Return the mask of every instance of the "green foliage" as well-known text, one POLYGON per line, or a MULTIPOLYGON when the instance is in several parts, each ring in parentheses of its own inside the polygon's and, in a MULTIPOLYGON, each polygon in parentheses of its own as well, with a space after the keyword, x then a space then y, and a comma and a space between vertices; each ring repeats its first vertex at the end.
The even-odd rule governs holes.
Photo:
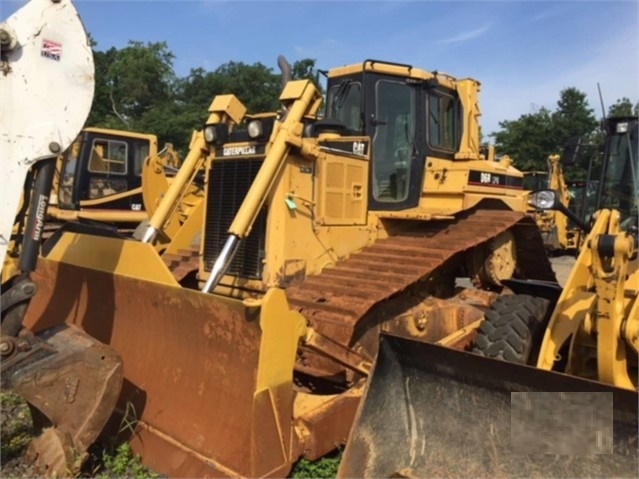
POLYGON ((115 444, 111 447, 103 452, 102 461, 103 459, 103 470, 94 477, 102 479, 123 477, 140 479, 147 478, 158 478, 159 475, 147 469, 140 461, 139 457, 133 453, 128 443, 125 442, 120 444, 115 444))
POLYGON ((552 113, 547 109, 542 107, 538 111, 520 116, 519 120, 511 121, 503 121, 499 123, 501 130, 493 134, 496 148, 499 153, 507 154, 513 158, 516 167, 524 171, 545 170, 548 155, 556 150, 556 143, 552 133, 552 113))
POLYGON ((310 461, 303 458, 296 463, 290 477, 299 479, 332 478, 336 476, 341 458, 342 450, 335 450, 334 452, 327 455, 316 461, 310 461))
POLYGON ((94 58, 96 69, 96 85, 93 111, 89 119, 91 126, 103 126, 113 128, 135 129, 139 127, 136 123, 144 113, 148 112, 161 105, 169 103, 173 100, 173 86, 175 79, 173 68, 173 56, 165 42, 161 42, 144 44, 140 42, 130 41, 126 48, 118 49, 112 48, 105 52, 94 52, 94 58))
POLYGON ((91 126, 108 126, 111 118, 114 114, 112 110, 111 99, 110 86, 108 82, 108 73, 109 67, 113 62, 118 51, 114 48, 104 52, 94 50, 95 78, 95 89, 93 101, 87 124, 91 126))
POLYGON ((616 103, 610 106, 607 116, 611 117, 618 116, 639 116, 639 100, 633 105, 630 99, 626 97, 622 98, 617 100, 616 103))
MULTIPOLYGON (((185 155, 194 129, 200 129, 208 116, 208 108, 215 96, 221 94, 234 94, 242 101, 249 111, 255 113, 275 110, 280 107, 278 100, 281 88, 281 74, 258 62, 252 65, 233 61, 223 64, 213 71, 197 68, 192 69, 186 77, 178 78, 173 71, 174 56, 165 42, 146 43, 131 41, 122 49, 111 48, 105 51, 98 51, 93 40, 96 84, 93 105, 86 124, 91 126, 138 131, 157 134, 160 146, 170 141, 178 151, 185 155)), ((314 59, 302 59, 294 63, 292 69, 293 79, 307 78, 319 85, 314 59)))
POLYGON ((32 437, 33 430, 30 412, 26 403, 17 395, 7 392, 2 392, 0 395, 0 408, 2 412, 2 422, 1 426, 2 436, 2 441, 0 441, 0 462, 4 464, 13 459, 21 457, 24 453, 32 437))
POLYGON ((177 99, 185 106, 198 106, 205 113, 213 98, 220 94, 234 94, 247 108, 249 112, 272 111, 278 107, 278 99, 280 89, 279 76, 274 74, 272 70, 260 63, 249 65, 239 62, 230 62, 219 66, 214 72, 207 72, 201 68, 192 70, 188 77, 181 81, 177 99))
POLYGON ((580 137, 592 133, 597 127, 598 123, 594 115, 594 110, 590 108, 585 93, 581 92, 575 88, 566 88, 560 92, 560 98, 557 104, 557 109, 552 115, 553 138, 559 148, 572 137, 580 137))
MULTIPOLYGON (((501 130, 493 134, 497 150, 501 153, 510 155, 514 160, 514 165, 522 171, 543 171, 547 169, 547 159, 549 155, 561 153, 567 141, 575 137, 582 137, 585 143, 592 144, 598 140, 597 131, 598 122, 594 114, 594 110, 589 106, 585 93, 571 87, 561 91, 556 110, 552 111, 542 107, 538 111, 520 116, 518 120, 499 122, 501 130)), ((565 172, 568 179, 580 179, 584 177, 590 160, 590 153, 580 155, 580 163, 572 167, 565 172)))
POLYGON ((107 72, 107 82, 110 90, 112 107, 117 116, 125 122, 138 118, 144 113, 160 105, 164 104, 172 99, 172 83, 174 79, 173 67, 172 63, 174 56, 169 50, 165 42, 143 44, 139 42, 130 41, 127 47, 118 51, 113 61, 109 66, 107 72))

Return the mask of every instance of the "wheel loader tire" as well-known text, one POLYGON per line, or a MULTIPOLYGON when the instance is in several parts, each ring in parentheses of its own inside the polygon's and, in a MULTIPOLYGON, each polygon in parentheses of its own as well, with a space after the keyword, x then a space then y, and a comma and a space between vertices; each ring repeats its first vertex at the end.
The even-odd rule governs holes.
POLYGON ((519 295, 514 294, 498 297, 485 313, 485 317, 477 331, 477 335, 473 347, 473 352, 480 355, 522 364, 535 364, 547 324, 550 302, 546 299, 523 294, 519 295))

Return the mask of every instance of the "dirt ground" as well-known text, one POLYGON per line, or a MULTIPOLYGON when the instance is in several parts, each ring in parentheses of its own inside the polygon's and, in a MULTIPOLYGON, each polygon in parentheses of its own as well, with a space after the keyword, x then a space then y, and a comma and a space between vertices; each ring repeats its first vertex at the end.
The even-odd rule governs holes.
POLYGON ((570 273, 574 265, 575 261, 575 257, 572 255, 565 255, 551 258, 551 263, 557 277, 559 284, 563 286, 567 280, 570 273))

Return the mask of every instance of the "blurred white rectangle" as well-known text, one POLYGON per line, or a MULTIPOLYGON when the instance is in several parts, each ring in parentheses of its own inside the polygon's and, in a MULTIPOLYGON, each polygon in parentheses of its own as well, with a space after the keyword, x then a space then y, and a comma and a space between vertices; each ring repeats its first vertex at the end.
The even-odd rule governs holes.
POLYGON ((612 454, 613 450, 613 394, 606 392, 587 393, 583 392, 511 392, 511 437, 513 452, 519 454, 548 454, 571 455, 612 454))

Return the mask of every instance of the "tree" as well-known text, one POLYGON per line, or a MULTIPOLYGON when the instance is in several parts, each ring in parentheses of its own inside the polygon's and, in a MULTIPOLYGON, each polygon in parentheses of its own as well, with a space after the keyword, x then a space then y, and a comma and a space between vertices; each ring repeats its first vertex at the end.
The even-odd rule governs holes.
POLYGON ((145 116, 144 124, 152 127, 151 131, 163 131, 172 124, 169 138, 178 150, 185 151, 193 130, 202 128, 208 116, 208 108, 215 96, 222 94, 234 94, 245 106, 250 113, 274 111, 279 107, 280 77, 269 68, 260 63, 249 65, 239 62, 229 62, 212 71, 207 71, 202 68, 195 68, 185 77, 177 80, 174 100, 171 105, 154 111, 145 116), (171 116, 164 121, 162 116, 171 116))
POLYGON ((231 61, 218 67, 212 74, 214 94, 225 93, 232 93, 242 102, 250 113, 273 111, 279 107, 278 99, 280 91, 280 75, 273 72, 273 68, 269 68, 259 62, 250 65, 240 62, 231 61))
MULTIPOLYGON (((258 62, 253 65, 232 61, 221 65, 213 71, 197 68, 192 69, 186 77, 177 78, 173 69, 174 56, 165 42, 146 43, 131 41, 122 49, 111 48, 106 51, 97 51, 93 42, 96 82, 93 106, 87 124, 92 126, 139 131, 157 134, 160 143, 171 142, 182 154, 186 152, 193 129, 201 129, 208 116, 208 108, 215 95, 234 94, 246 106, 249 113, 273 111, 278 110, 281 87, 281 74, 258 62)), ((295 62, 292 68, 293 79, 307 78, 315 82, 319 89, 318 74, 314 60, 306 58, 295 62)))
POLYGON ((316 67, 316 60, 314 59, 306 58, 301 60, 295 61, 292 67, 292 77, 294 80, 305 79, 312 81, 317 89, 323 94, 324 90, 319 81, 319 71, 316 67))
MULTIPOLYGON (((582 137, 585 143, 593 143, 596 139, 597 120, 594 115, 594 110, 589 107, 585 94, 572 87, 561 90, 556 111, 551 111, 543 107, 535 112, 523 115, 515 121, 505 121, 498 123, 501 129, 492 135, 495 140, 495 145, 499 152, 510 155, 514 160, 515 166, 523 171, 546 170, 548 155, 561 153, 567 141, 575 137, 582 137)), ((581 158, 580 164, 567 169, 566 176, 570 179, 577 179, 585 176, 589 157, 586 155, 581 158)))
POLYGON ((108 81, 108 71, 110 66, 114 61, 118 51, 114 47, 104 52, 102 51, 93 51, 95 70, 95 91, 91 110, 87 122, 88 125, 95 126, 107 126, 110 122, 110 118, 113 114, 111 102, 110 87, 108 81))
MULTIPOLYGON (((177 146, 183 143, 176 137, 180 135, 190 138, 191 129, 202 127, 208 115, 207 109, 216 95, 225 94, 234 94, 245 106, 249 113, 275 111, 280 107, 279 98, 281 90, 281 74, 259 62, 251 65, 232 61, 221 65, 213 71, 207 71, 202 68, 193 68, 185 78, 177 80, 176 96, 172 109, 173 121, 183 126, 175 126, 175 138, 171 141, 177 146)), ((295 62, 291 69, 293 79, 307 78, 314 81, 318 78, 314 59, 304 59, 295 62)), ((152 126, 157 130, 161 126, 161 122, 155 121, 152 126)))
POLYGON ((173 55, 164 42, 143 44, 140 42, 130 41, 127 47, 120 49, 113 47, 106 51, 94 51, 95 75, 95 91, 93 104, 87 123, 92 126, 98 126, 110 128, 140 129, 139 121, 145 113, 173 101, 175 77, 173 70, 173 55))
POLYGON ((617 100, 608 110, 607 116, 611 117, 616 116, 639 116, 639 100, 633 105, 630 99, 626 97, 617 100))
POLYGON ((589 107, 586 94, 573 87, 564 89, 560 93, 560 98, 557 104, 558 109, 552 114, 552 118, 553 136, 557 147, 561 147, 570 139, 574 137, 581 137, 591 134, 597 128, 598 122, 594 115, 594 110, 589 107))
POLYGON ((555 142, 552 132, 552 119, 551 112, 542 106, 538 111, 520 116, 516 121, 503 121, 499 123, 500 130, 492 135, 495 140, 495 145, 498 153, 507 154, 514 160, 514 165, 523 171, 545 170, 548 154, 555 149, 555 142))
POLYGON ((113 112, 128 128, 132 127, 132 122, 147 112, 172 100, 175 76, 173 70, 173 62, 174 56, 165 42, 149 43, 145 45, 140 42, 130 41, 127 47, 117 51, 115 57, 108 67, 106 77, 113 112))

